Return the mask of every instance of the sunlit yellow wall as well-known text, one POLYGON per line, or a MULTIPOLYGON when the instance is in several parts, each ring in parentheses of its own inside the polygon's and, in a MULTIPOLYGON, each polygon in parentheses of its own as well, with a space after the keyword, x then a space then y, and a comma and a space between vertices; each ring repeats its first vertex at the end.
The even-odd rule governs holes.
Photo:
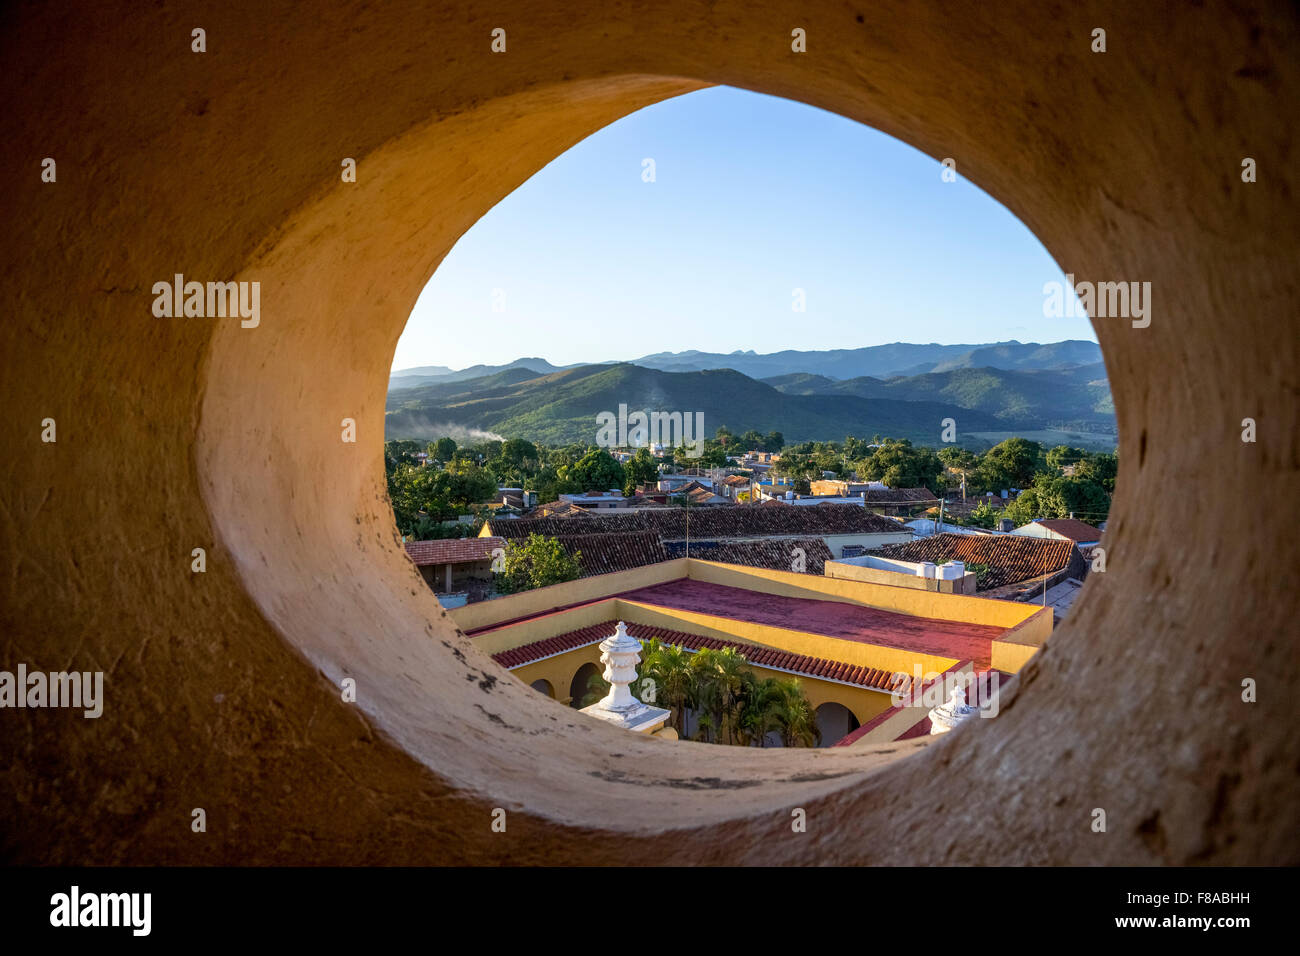
POLYGON ((582 602, 589 601, 687 576, 685 557, 621 572, 592 576, 573 581, 466 605, 447 612, 461 631, 468 631, 582 602))
POLYGON ((991 666, 1000 670, 1013 673, 1018 672, 1051 635, 1054 621, 1054 613, 1051 607, 1028 605, 1034 612, 1024 622, 1001 635, 992 645, 991 666))
MULTIPOLYGON (((504 650, 516 648, 564 633, 615 619, 619 613, 618 601, 611 599, 600 600, 554 613, 527 619, 516 624, 508 625, 470 636, 473 643, 487 654, 494 654, 504 650)), ((614 630, 611 624, 610 633, 614 630)))
MULTIPOLYGON (((805 675, 799 675, 752 665, 755 675, 761 679, 772 677, 784 679, 797 678, 805 695, 814 709, 828 702, 839 703, 851 710, 861 725, 891 706, 891 696, 884 692, 838 684, 805 675)), ((560 703, 568 703, 570 686, 574 677, 584 664, 593 663, 599 666, 600 650, 594 644, 516 668, 509 673, 527 685, 540 678, 547 679, 555 690, 556 698, 560 703)))
POLYGON ((555 700, 566 705, 570 700, 570 686, 575 675, 585 663, 594 663, 599 667, 600 650, 597 644, 575 649, 553 657, 527 664, 510 671, 512 675, 527 685, 540 678, 547 679, 555 690, 555 700))
POLYGON ((689 559, 688 574, 691 579, 790 597, 839 601, 936 619, 1011 628, 1033 615, 1035 607, 1014 602, 959 595, 920 591, 904 587, 890 586, 782 571, 777 571, 689 559))

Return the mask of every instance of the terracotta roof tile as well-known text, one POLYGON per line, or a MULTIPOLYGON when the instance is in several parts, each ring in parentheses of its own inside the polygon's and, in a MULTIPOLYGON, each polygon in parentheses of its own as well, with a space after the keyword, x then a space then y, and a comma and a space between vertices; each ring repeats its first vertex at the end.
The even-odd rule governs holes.
MULTIPOLYGON (((642 641, 657 637, 664 643, 681 646, 688 650, 735 648, 753 665, 889 692, 897 686, 905 694, 912 683, 912 677, 883 670, 851 667, 843 663, 756 646, 742 642, 672 630, 650 625, 631 623, 627 625, 627 632, 642 641)), ((574 649, 600 642, 613 633, 616 621, 610 621, 576 630, 492 655, 496 662, 509 669, 574 649)))
POLYGON ((465 563, 491 560, 493 549, 505 547, 505 539, 500 537, 475 537, 477 538, 445 539, 405 542, 405 550, 417 566, 423 566, 465 563))
MULTIPOLYGON (((810 574, 823 575, 825 561, 833 560, 834 556, 822 538, 800 538, 745 540, 697 540, 693 538, 689 543, 689 556, 701 560, 734 564, 758 568, 790 571, 795 555, 793 549, 799 547, 804 553, 804 570, 810 574)), ((687 556, 688 549, 686 541, 673 541, 666 545, 668 555, 674 558, 687 556)))
POLYGON ((901 544, 889 545, 871 551, 872 555, 906 561, 942 563, 951 560, 988 565, 989 570, 978 590, 985 591, 1064 570, 1077 560, 1080 574, 1086 574, 1081 556, 1072 541, 1017 535, 966 535, 947 532, 901 544))
POLYGON ((580 533, 573 525, 579 523, 590 524, 581 533, 637 531, 655 531, 667 542, 686 539, 688 519, 691 539, 752 538, 770 536, 822 536, 834 534, 897 533, 903 530, 898 523, 854 504, 828 504, 815 507, 756 507, 734 506, 703 509, 670 508, 631 512, 619 509, 612 513, 575 515, 570 518, 529 518, 489 521, 490 533, 510 538, 524 537, 533 532, 549 535, 580 533))
MULTIPOLYGON (((568 554, 578 553, 584 577, 627 570, 661 562, 669 558, 662 541, 656 533, 646 532, 604 533, 554 536, 568 554)), ((576 522, 566 522, 566 527, 572 527, 576 522)))

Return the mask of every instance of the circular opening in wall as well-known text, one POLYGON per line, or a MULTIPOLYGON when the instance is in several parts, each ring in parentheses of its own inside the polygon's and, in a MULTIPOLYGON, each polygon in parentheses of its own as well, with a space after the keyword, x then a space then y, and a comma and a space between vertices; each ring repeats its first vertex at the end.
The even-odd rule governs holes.
MULTIPOLYGON (((927 732, 902 711, 958 706, 947 686, 972 671, 1014 673, 1048 636, 1052 612, 1022 602, 988 601, 952 583, 979 581, 975 571, 923 573, 920 587, 882 585, 853 560, 881 546, 908 544, 908 522, 943 502, 936 486, 901 480, 930 458, 855 426, 857 410, 882 406, 902 413, 909 399, 835 395, 800 388, 762 369, 655 367, 625 360, 682 351, 661 337, 671 329, 699 329, 698 345, 763 356, 779 332, 814 354, 854 327, 873 298, 837 277, 866 267, 842 248, 838 266, 804 261, 809 278, 756 273, 732 280, 703 254, 697 217, 686 223, 663 217, 657 227, 687 243, 696 260, 686 275, 704 305, 728 302, 715 287, 731 282, 739 311, 611 318, 586 331, 583 348, 598 348, 615 326, 647 326, 619 354, 552 351, 548 362, 579 365, 587 382, 624 383, 600 394, 606 435, 570 463, 550 460, 558 501, 575 473, 624 451, 623 476, 650 444, 633 449, 621 433, 637 427, 631 412, 667 413, 673 475, 688 478, 627 516, 486 516, 474 540, 498 538, 497 590, 519 536, 508 529, 532 521, 624 520, 619 544, 654 551, 664 559, 441 607, 436 591, 458 592, 454 559, 427 575, 402 541, 388 488, 392 469, 437 469, 439 437, 421 434, 434 466, 393 459, 390 471, 380 448, 394 411, 428 389, 481 389, 477 378, 389 389, 397 341, 433 272, 475 223, 565 149, 638 109, 701 85, 653 76, 576 82, 492 101, 414 129, 362 159, 356 189, 332 190, 287 221, 247 269, 279 317, 254 342, 221 326, 209 352, 197 458, 206 502, 247 588, 272 623, 332 684, 351 679, 358 689, 356 704, 381 735, 465 791, 488 796, 495 804, 562 823, 619 830, 655 829, 666 815, 696 824, 805 804, 862 781, 905 754, 924 748, 927 732), (804 708, 761 734, 726 705, 703 704, 684 715, 669 685, 655 699, 669 713, 659 734, 633 733, 548 701, 530 685, 546 681, 561 705, 601 688, 579 671, 621 620, 635 639, 739 661, 792 709, 804 708), (855 436, 856 462, 876 460, 882 473, 783 474, 778 462, 805 458, 819 466, 816 430, 800 430, 827 417, 855 436), (784 418, 698 424, 718 398, 733 401, 739 389, 767 400, 784 418), (703 455, 741 453, 742 488, 708 471, 728 470, 676 450, 694 440, 703 455), (799 504, 815 480, 865 485, 837 504, 799 504), (667 409, 637 382, 693 382, 667 409), (879 515, 872 492, 927 488, 936 497, 890 500, 879 515), (851 711, 851 720, 818 723, 817 709, 832 701, 851 711), (837 330, 818 332, 817 314, 839 298, 837 330), (765 332, 744 317, 765 293, 765 332), (858 722, 845 746, 811 746, 858 722), (740 522, 785 522, 787 534, 740 522), (580 642, 537 657, 539 644, 580 642), (899 649, 900 626, 910 621, 911 640, 899 649), (791 562, 788 570, 764 551, 768 545, 791 562)), ((480 313, 446 317, 448 346, 515 356, 527 300, 492 281, 480 313)), ((468 436, 449 458, 470 489, 486 470, 493 475, 493 502, 466 495, 464 510, 493 503, 502 483, 523 493, 523 480, 510 485, 492 464, 513 446, 571 440, 563 434, 468 436)), ((627 182, 644 224, 664 209, 655 192, 709 152, 631 150, 627 182)), ((803 172, 806 200, 781 195, 787 231, 768 240, 768 253, 795 257, 808 237, 822 179, 803 172)), ((572 369, 502 369, 497 392, 479 391, 463 400, 480 408, 510 404, 520 387, 544 387, 580 377, 572 369)), ((585 418, 594 410, 561 397, 527 399, 540 430, 585 418)), ((604 541, 551 552, 556 563, 599 560, 604 541)), ((1040 315, 1044 283, 1059 272, 1038 248, 1047 274, 1033 277, 1028 295, 1040 315)), ((971 191, 930 161, 927 188, 971 191)), ((717 175, 693 186, 697 203, 723 192, 717 175)), ((938 417, 929 427, 942 442, 943 418, 990 423, 968 410, 938 417)), ((427 528, 453 518, 422 505, 427 528)), ((640 274, 662 286, 668 279, 656 266, 640 274)), ((859 129, 827 114, 807 111, 819 121, 859 129)), ((781 165, 753 165, 774 178, 781 165)), ((930 400, 932 412, 960 406, 930 400)), ((487 419, 462 420, 483 433, 487 419)))

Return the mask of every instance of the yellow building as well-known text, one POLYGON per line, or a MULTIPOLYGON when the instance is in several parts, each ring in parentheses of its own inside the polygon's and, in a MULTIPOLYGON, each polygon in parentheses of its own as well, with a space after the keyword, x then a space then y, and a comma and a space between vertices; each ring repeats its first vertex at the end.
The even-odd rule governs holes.
POLYGON ((467 636, 525 683, 563 703, 575 706, 587 692, 589 678, 600 671, 598 643, 611 634, 617 621, 627 621, 629 634, 643 640, 653 637, 688 649, 736 647, 759 677, 796 676, 817 714, 825 746, 895 710, 905 696, 918 692, 937 675, 960 672, 1009 674, 1017 671, 1051 633, 1052 611, 1031 605, 681 558, 618 573, 601 575, 462 607, 449 612, 467 636))

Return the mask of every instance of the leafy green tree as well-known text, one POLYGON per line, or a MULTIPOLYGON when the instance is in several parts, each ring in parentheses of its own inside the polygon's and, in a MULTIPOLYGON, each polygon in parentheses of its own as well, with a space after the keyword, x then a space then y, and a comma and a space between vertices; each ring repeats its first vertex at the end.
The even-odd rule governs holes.
POLYGON ((1047 466, 1055 472, 1059 472, 1064 466, 1074 464, 1087 457, 1087 451, 1062 444, 1048 450, 1045 457, 1047 466))
POLYGON ((623 466, 604 449, 596 449, 586 454, 574 464, 566 469, 560 469, 559 473, 562 478, 577 485, 580 492, 595 490, 605 491, 615 488, 623 488, 627 482, 623 466))
POLYGON ((388 493, 398 530, 403 536, 436 537, 431 532, 433 523, 455 518, 456 512, 448 496, 447 476, 444 472, 404 462, 395 466, 386 476, 388 493))
POLYGON ((994 529, 1002 515, 1001 511, 986 501, 976 506, 968 515, 967 523, 973 526, 988 529, 994 529))
POLYGON ((812 459, 805 454, 792 452, 784 454, 780 460, 775 463, 771 469, 772 473, 780 477, 800 478, 816 473, 820 477, 819 471, 812 459))
POLYGON ((626 489, 629 493, 641 484, 652 484, 658 481, 659 475, 658 463, 647 447, 641 447, 624 466, 626 489))
POLYGON ((891 488, 925 486, 936 491, 944 487, 938 480, 944 469, 944 464, 932 449, 913 447, 909 439, 885 441, 864 463, 861 474, 868 480, 879 480, 891 488))
POLYGON ((389 440, 384 445, 385 471, 390 474, 400 465, 407 464, 418 464, 417 453, 422 450, 419 442, 412 440, 389 440))
POLYGON ((524 541, 508 541, 505 549, 504 568, 497 576, 496 589, 502 593, 516 593, 574 580, 581 576, 580 552, 569 555, 558 540, 533 533, 524 541))
POLYGON ((763 442, 762 450, 771 453, 781 452, 785 444, 785 440, 781 431, 772 430, 764 437, 763 442))
POLYGON ((497 488, 496 478, 492 473, 477 465, 460 464, 443 472, 446 479, 446 497, 450 503, 461 508, 466 508, 471 504, 492 500, 496 496, 497 488))
POLYGON ((977 469, 978 478, 984 490, 996 491, 1013 487, 1023 489, 1029 488, 1040 468, 1042 453, 1041 444, 1014 436, 1003 441, 985 453, 977 469))
POLYGON ((497 459, 516 469, 523 468, 531 465, 535 465, 539 458, 539 452, 534 444, 524 439, 514 438, 505 441, 502 445, 497 459))
POLYGON ((1111 501, 1102 486, 1089 479, 1058 477, 1044 479, 1036 482, 1034 490, 1037 494, 1040 517, 1063 518, 1072 515, 1094 525, 1106 519, 1111 501))
POLYGON ((937 453, 940 460, 947 469, 961 476, 964 482, 968 485, 970 477, 975 471, 979 463, 979 456, 968 449, 951 445, 943 448, 937 453))
POLYGON ((1009 502, 1003 512, 1003 517, 1010 518, 1016 527, 1020 527, 1031 522, 1036 518, 1049 516, 1043 514, 1038 492, 1035 488, 1029 488, 1022 491, 1020 495, 1009 502))
POLYGON ((453 460, 458 447, 456 441, 449 437, 442 437, 428 444, 427 453, 437 461, 445 464, 453 460))
POLYGON ((1089 456, 1079 462, 1076 467, 1074 477, 1094 481, 1110 494, 1114 493, 1118 467, 1118 454, 1106 453, 1098 453, 1089 456))
POLYGON ((870 457, 871 451, 866 441, 855 436, 846 436, 843 446, 843 453, 846 460, 856 461, 870 457))

